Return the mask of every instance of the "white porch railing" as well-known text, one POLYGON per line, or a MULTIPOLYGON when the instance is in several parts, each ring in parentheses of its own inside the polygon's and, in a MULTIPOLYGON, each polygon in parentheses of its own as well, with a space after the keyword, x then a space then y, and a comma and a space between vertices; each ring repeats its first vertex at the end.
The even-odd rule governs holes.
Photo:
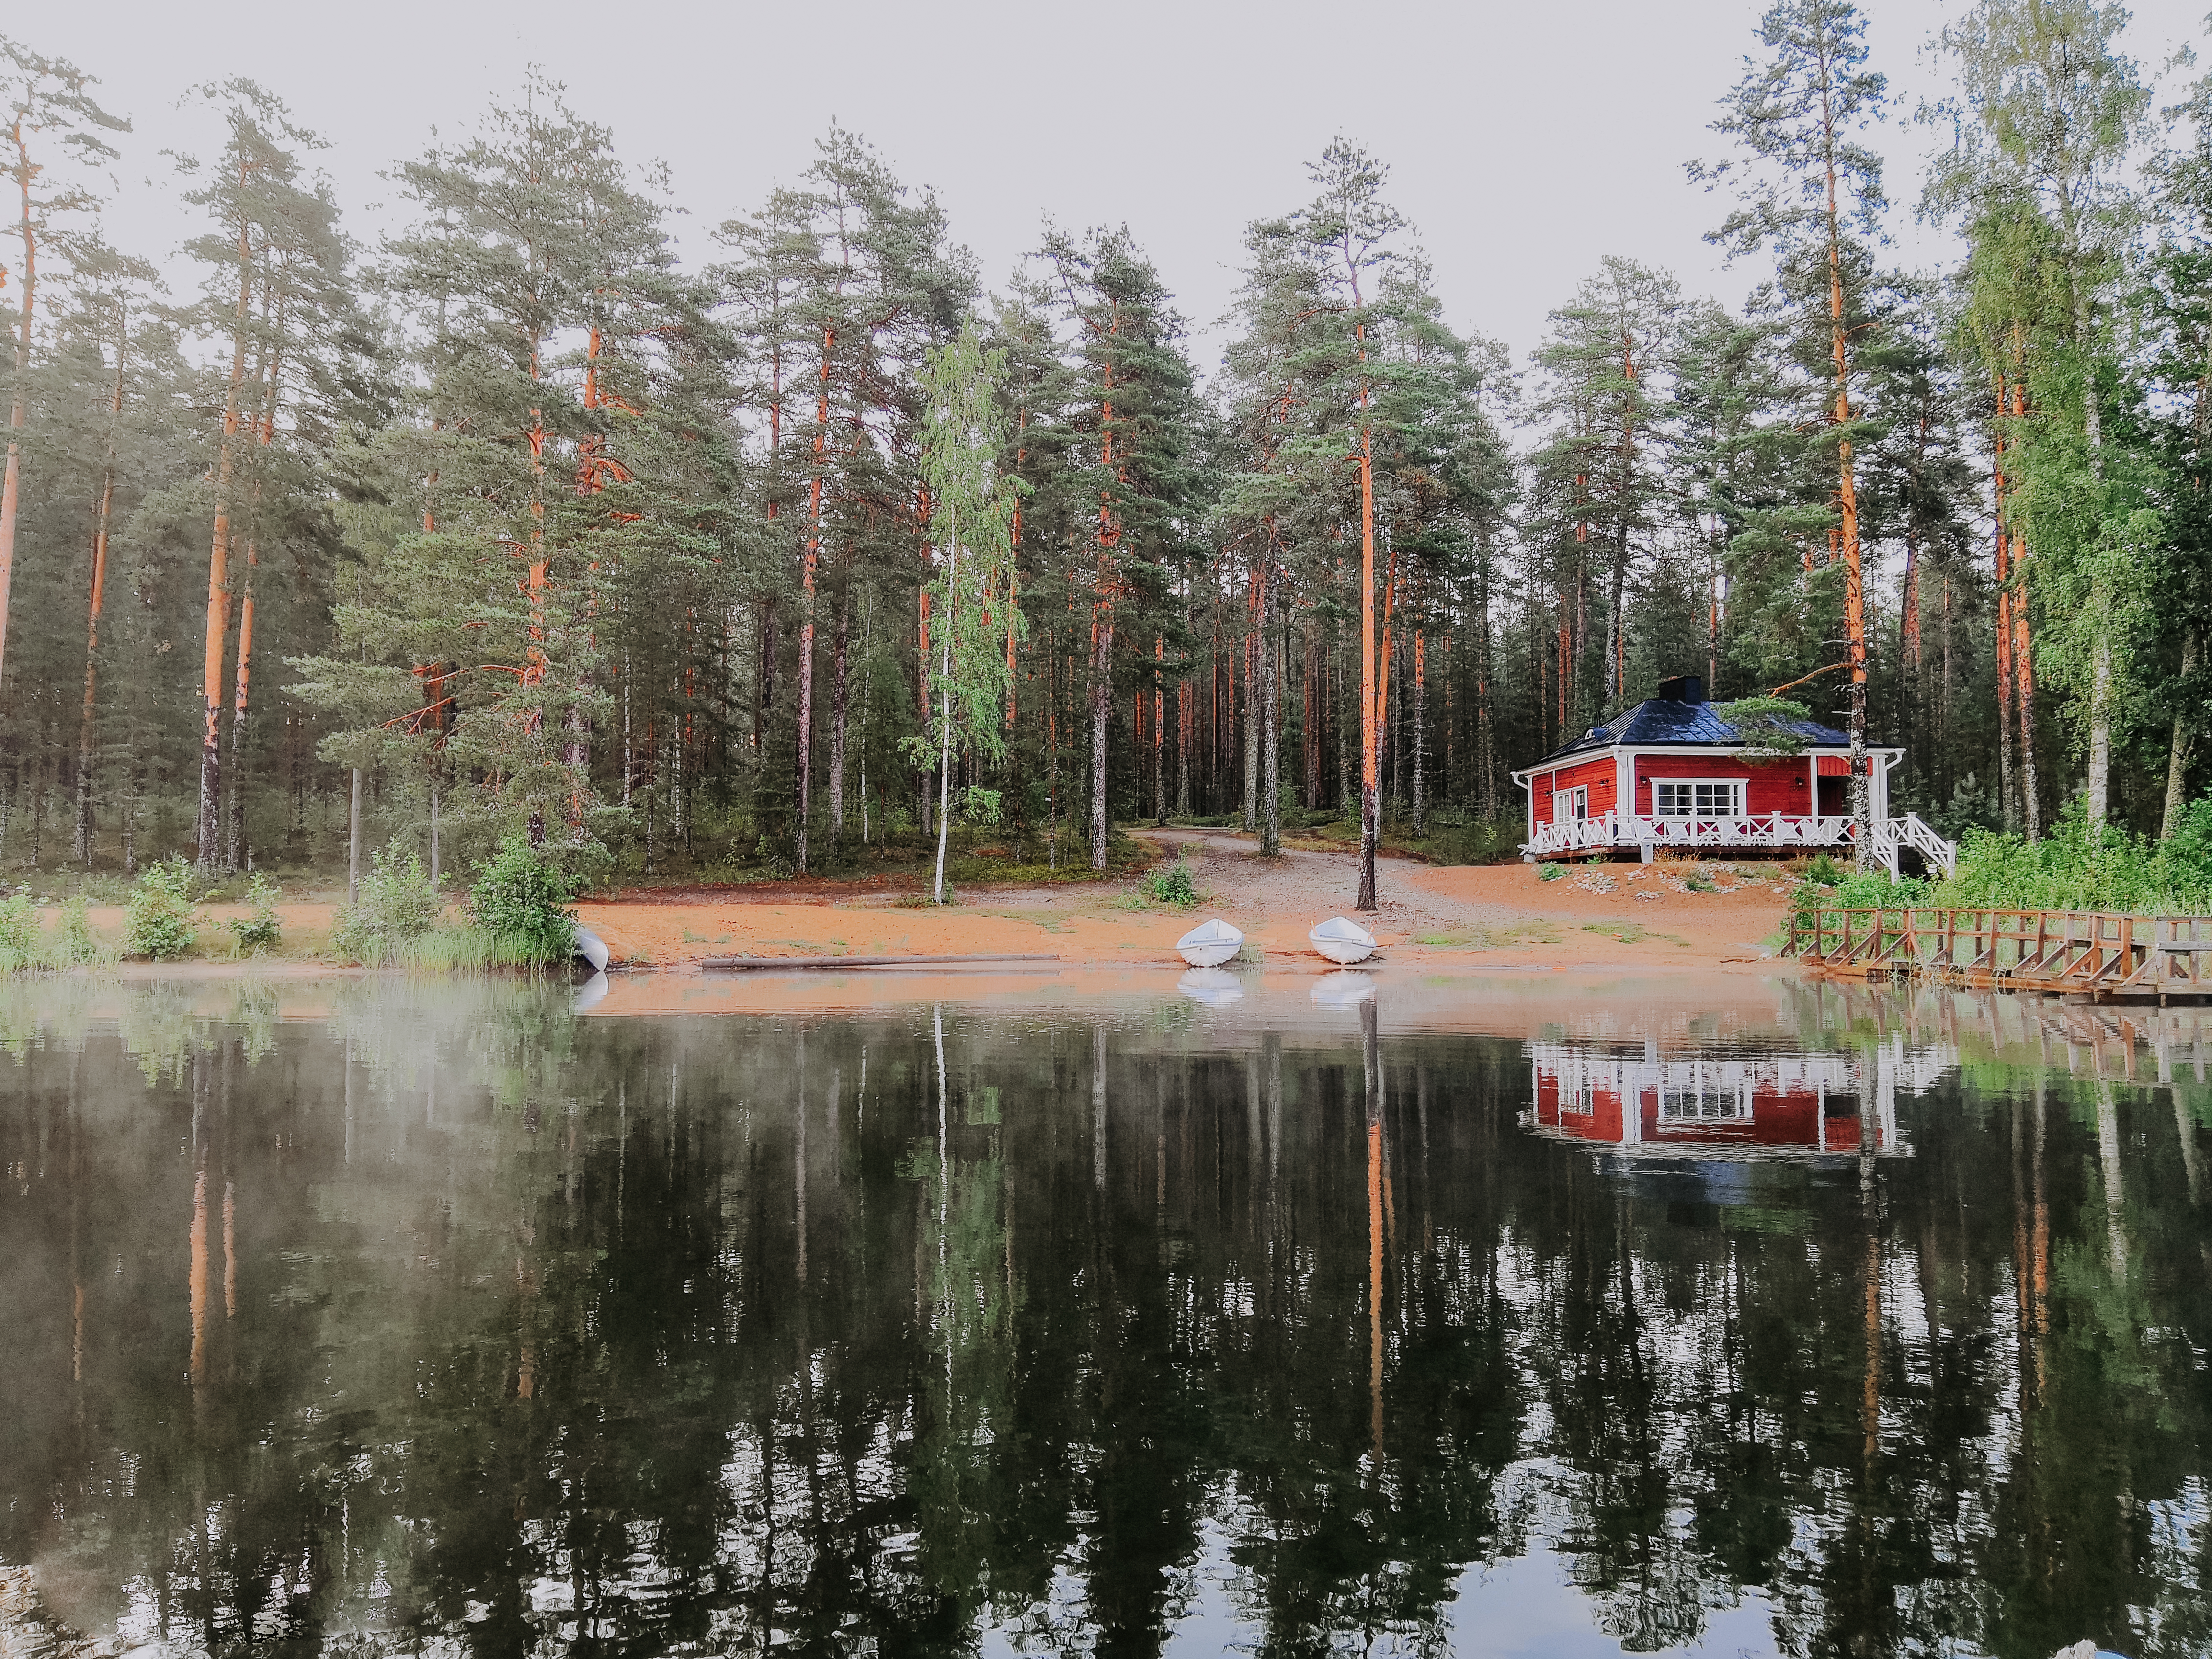
MULTIPOLYGON (((1523 852, 1533 858, 1622 848, 1837 848, 1852 846, 1856 839, 1856 823, 1850 817, 1775 814, 1728 817, 1662 817, 1608 811, 1582 819, 1540 823, 1523 852)), ((1913 814, 1876 826, 1876 854, 1894 877, 1900 851, 1908 846, 1918 852, 1929 868, 1955 869, 1955 848, 1913 814)))

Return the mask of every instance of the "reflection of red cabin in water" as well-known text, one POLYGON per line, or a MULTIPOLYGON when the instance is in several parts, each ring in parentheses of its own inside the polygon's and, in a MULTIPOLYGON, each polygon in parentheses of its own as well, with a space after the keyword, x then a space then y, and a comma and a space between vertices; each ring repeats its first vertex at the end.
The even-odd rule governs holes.
POLYGON ((1649 1049, 1642 1057, 1563 1044, 1531 1044, 1534 1105, 1526 1121, 1536 1132, 1626 1152, 1730 1158, 1857 1157, 1865 1140, 1881 1156, 1909 1152, 1898 1133, 1894 1098, 1900 1082, 1917 1093, 1949 1061, 1935 1051, 1908 1057, 1899 1047, 1886 1048, 1863 1063, 1874 1085, 1872 1110, 1867 1112, 1851 1056, 1827 1054, 1659 1058, 1649 1049))

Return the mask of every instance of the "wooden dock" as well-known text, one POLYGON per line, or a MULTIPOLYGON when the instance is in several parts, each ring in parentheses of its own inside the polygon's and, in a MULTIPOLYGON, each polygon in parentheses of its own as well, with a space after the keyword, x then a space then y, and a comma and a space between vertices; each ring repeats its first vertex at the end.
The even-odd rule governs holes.
POLYGON ((1875 909, 1822 907, 1808 923, 1792 918, 1789 953, 1823 971, 1855 977, 1923 976, 1952 983, 2101 1000, 2212 998, 2212 916, 2145 917, 2093 912, 1913 908, 1875 909))

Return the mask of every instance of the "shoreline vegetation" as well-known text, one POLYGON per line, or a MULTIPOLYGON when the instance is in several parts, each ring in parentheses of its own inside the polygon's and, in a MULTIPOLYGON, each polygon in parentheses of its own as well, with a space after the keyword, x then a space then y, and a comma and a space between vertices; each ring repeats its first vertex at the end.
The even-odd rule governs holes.
MULTIPOLYGON (((1064 935, 1078 919, 1120 921, 1120 936, 1074 948, 1073 960, 1131 962, 1197 912, 1234 901, 1273 915, 1291 890, 1310 921, 1347 908, 1358 829, 1338 814, 1315 814, 1269 860, 1235 816, 1115 829, 1105 872, 1059 864, 1050 846, 971 831, 949 864, 944 905, 932 902, 932 848, 917 835, 826 873, 709 870, 588 891, 581 872, 516 836, 478 867, 465 890, 432 882, 418 854, 391 842, 368 860, 351 902, 311 876, 290 890, 263 875, 203 884, 181 857, 149 866, 130 885, 61 871, 0 899, 0 975, 111 969, 125 963, 392 969, 422 974, 544 969, 568 961, 580 922, 608 939, 618 969, 680 967, 714 955, 848 954, 865 934, 894 952, 1010 948, 993 922, 1011 918, 1064 935), (1203 848, 1206 874, 1189 862, 1203 848)), ((1679 964, 1705 968, 1778 951, 1792 915, 1802 921, 1816 906, 1996 908, 2107 911, 2142 916, 2212 913, 2212 796, 2191 805, 2174 835, 2157 842, 2112 827, 2093 832, 2077 805, 2039 839, 1971 830, 1954 878, 1891 880, 1884 872, 1856 872, 1827 854, 1786 860, 1663 856, 1649 866, 1612 857, 1521 865, 1507 824, 1435 823, 1421 839, 1385 833, 1380 846, 1401 885, 1453 872, 1484 872, 1485 915, 1443 916, 1400 929, 1397 945, 1420 955, 1494 950, 1540 956, 1566 927, 1626 945, 1678 940, 1679 964), (1700 899, 1747 889, 1770 896, 1774 915, 1692 950, 1682 937, 1700 899), (1637 912, 1587 923, 1563 915, 1563 901, 1616 894, 1632 899, 1637 912)))

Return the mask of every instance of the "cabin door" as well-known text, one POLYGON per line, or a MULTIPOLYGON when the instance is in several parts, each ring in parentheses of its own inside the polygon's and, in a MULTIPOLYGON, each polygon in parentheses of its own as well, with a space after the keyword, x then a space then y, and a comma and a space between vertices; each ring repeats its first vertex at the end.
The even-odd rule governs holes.
POLYGON ((1820 776, 1817 781, 1816 812, 1824 817, 1844 817, 1850 815, 1850 779, 1839 776, 1820 776))

